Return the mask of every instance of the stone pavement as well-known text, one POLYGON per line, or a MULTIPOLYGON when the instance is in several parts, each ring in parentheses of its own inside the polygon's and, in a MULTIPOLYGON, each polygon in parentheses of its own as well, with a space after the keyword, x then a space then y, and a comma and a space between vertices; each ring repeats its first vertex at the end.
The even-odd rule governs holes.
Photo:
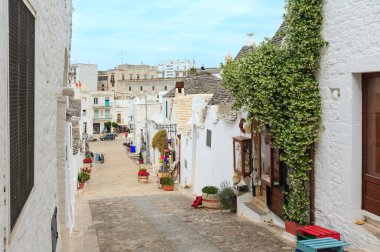
POLYGON ((72 234, 71 245, 71 251, 78 252, 150 251, 294 251, 294 245, 281 238, 281 231, 269 223, 254 223, 242 217, 223 211, 191 208, 192 198, 178 190, 173 192, 166 192, 157 188, 155 177, 150 176, 150 183, 142 184, 137 181, 138 166, 131 161, 123 150, 122 145, 123 138, 121 136, 115 141, 90 143, 92 150, 105 152, 105 164, 94 164, 95 169, 90 180, 83 191, 78 192, 76 212, 76 224, 72 234))

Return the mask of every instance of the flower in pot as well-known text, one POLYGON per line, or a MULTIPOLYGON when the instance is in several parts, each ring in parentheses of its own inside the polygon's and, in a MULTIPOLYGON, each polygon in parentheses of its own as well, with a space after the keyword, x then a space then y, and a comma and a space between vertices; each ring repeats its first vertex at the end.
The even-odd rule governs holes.
POLYGON ((85 182, 90 179, 90 175, 82 171, 82 173, 81 171, 78 175, 78 187, 79 189, 83 189, 85 182))
POLYGON ((173 191, 174 189, 174 180, 170 177, 164 177, 166 178, 162 178, 162 188, 166 191, 173 191))
POLYGON ((141 168, 140 170, 139 168, 138 176, 138 180, 141 182, 147 183, 148 181, 148 177, 150 174, 145 168, 141 168))
POLYGON ((202 190, 202 205, 207 208, 213 209, 217 209, 220 208, 221 205, 218 193, 218 188, 214 186, 205 186, 202 190))
POLYGON ((92 163, 92 159, 90 158, 85 158, 83 161, 83 163, 92 163))

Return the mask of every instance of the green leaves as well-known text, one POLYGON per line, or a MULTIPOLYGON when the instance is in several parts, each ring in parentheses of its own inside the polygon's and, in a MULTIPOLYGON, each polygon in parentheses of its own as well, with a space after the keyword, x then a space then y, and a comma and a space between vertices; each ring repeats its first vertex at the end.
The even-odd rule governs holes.
POLYGON ((287 196, 287 203, 284 208, 286 218, 302 224, 306 223, 308 215, 308 194, 305 187, 308 181, 308 173, 311 168, 309 157, 310 146, 315 142, 318 136, 321 111, 321 98, 319 92, 319 86, 314 74, 319 69, 320 51, 326 44, 321 36, 323 0, 290 0, 286 1, 287 11, 285 18, 287 25, 282 32, 284 40, 280 47, 267 39, 261 43, 257 50, 251 52, 238 60, 228 62, 223 69, 223 84, 235 97, 234 108, 240 108, 245 110, 256 118, 261 125, 269 125, 273 139, 273 146, 283 150, 281 158, 286 163, 289 170, 288 183, 290 190, 287 196))

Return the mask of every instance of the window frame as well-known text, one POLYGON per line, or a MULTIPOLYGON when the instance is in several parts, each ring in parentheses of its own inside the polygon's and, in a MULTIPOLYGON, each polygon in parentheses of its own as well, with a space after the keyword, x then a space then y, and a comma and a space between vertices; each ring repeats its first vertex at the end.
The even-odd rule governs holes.
MULTIPOLYGON (((19 228, 21 222, 25 219, 25 215, 29 210, 30 206, 30 202, 34 200, 35 196, 35 150, 36 112, 35 108, 36 100, 36 49, 36 29, 37 23, 36 16, 36 12, 31 4, 26 0, 19 0, 19 5, 25 5, 25 8, 27 15, 21 15, 24 13, 18 13, 20 16, 32 18, 33 22, 33 30, 32 28, 33 36, 32 40, 33 44, 32 47, 34 50, 29 52, 33 52, 33 64, 32 69, 28 69, 28 64, 26 67, 30 72, 28 73, 33 73, 33 98, 31 102, 33 103, 33 117, 29 122, 32 126, 32 131, 30 134, 32 138, 32 142, 33 146, 27 155, 31 155, 33 168, 31 172, 33 178, 25 200, 22 205, 16 219, 15 219, 13 224, 11 218, 11 183, 11 160, 5 162, 6 166, 5 175, 9 180, 6 186, 6 208, 9 218, 7 218, 7 237, 6 237, 10 245, 13 241, 15 234, 19 228)), ((4 36, 4 41, 6 41, 5 50, 5 59, 4 63, 6 76, 7 78, 5 83, 7 92, 5 96, 6 102, 6 130, 9 134, 6 140, 5 155, 11 158, 11 138, 10 134, 11 126, 10 128, 11 118, 10 112, 11 106, 11 96, 10 92, 11 80, 11 72, 10 56, 11 52, 10 43, 10 39, 11 31, 9 26, 10 18, 9 12, 10 8, 8 0, 3 6, 7 15, 3 16, 6 22, 4 34, 8 34, 8 36, 4 36)), ((30 109, 30 103, 26 106, 30 109)), ((17 65, 23 64, 18 61, 17 65)), ((19 122, 18 127, 22 127, 21 125, 19 122)), ((28 49, 31 45, 27 44, 28 49)), ((18 73, 17 78, 21 77, 18 73)), ((30 58, 27 62, 31 62, 30 58)), ((18 120, 20 120, 20 116, 18 116, 18 120)), ((19 51, 23 49, 18 48, 19 51)), ((31 97, 27 95, 28 98, 31 97)))

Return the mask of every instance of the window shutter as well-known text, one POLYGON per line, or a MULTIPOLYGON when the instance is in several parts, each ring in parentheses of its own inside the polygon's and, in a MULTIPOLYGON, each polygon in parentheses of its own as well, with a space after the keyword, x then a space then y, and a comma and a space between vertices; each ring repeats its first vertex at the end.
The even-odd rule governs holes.
POLYGON ((34 184, 34 92, 35 46, 34 42, 35 38, 35 21, 33 16, 22 0, 9 1, 9 95, 10 139, 10 192, 11 228, 12 230, 30 193, 34 184))

